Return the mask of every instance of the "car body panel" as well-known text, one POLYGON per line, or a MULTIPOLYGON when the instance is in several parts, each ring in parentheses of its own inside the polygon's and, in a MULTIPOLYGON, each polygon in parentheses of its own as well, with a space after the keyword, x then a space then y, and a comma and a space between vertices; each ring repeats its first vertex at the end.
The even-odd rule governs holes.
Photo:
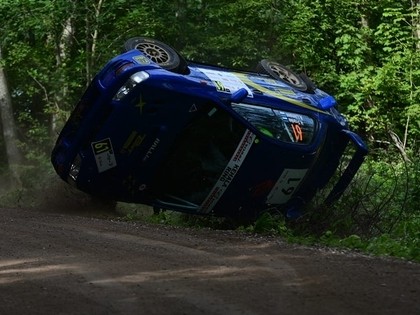
MULTIPOLYGON (((352 166, 356 172, 368 150, 360 137, 350 132, 345 118, 337 111, 333 97, 318 89, 311 93, 305 93, 267 75, 227 69, 213 66, 190 63, 188 75, 174 73, 161 68, 135 49, 114 58, 98 73, 79 102, 60 134, 52 154, 52 163, 62 179, 88 193, 120 201, 142 203, 159 208, 199 214, 212 214, 231 217, 254 218, 269 208, 295 209, 312 199, 317 190, 326 185, 334 172, 349 141, 356 147, 357 155, 352 166)), ((335 190, 334 196, 339 195, 354 175, 355 171, 349 171, 347 176, 335 190)))

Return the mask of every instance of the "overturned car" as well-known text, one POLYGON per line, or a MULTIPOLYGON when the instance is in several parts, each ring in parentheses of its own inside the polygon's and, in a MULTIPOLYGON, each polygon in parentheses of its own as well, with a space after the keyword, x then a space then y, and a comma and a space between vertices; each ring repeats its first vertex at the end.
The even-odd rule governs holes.
POLYGON ((125 44, 126 52, 110 60, 92 81, 60 133, 51 156, 52 163, 59 176, 68 183, 89 194, 112 200, 150 205, 156 209, 165 209, 197 214, 211 214, 224 217, 254 219, 265 210, 276 209, 290 215, 298 213, 333 176, 348 145, 355 147, 350 162, 324 201, 330 203, 340 197, 361 165, 367 152, 367 147, 358 135, 351 131, 345 118, 338 112, 334 98, 318 88, 304 75, 299 75, 275 61, 261 60, 255 72, 233 70, 210 65, 188 62, 170 46, 153 39, 139 37, 128 40, 125 44))

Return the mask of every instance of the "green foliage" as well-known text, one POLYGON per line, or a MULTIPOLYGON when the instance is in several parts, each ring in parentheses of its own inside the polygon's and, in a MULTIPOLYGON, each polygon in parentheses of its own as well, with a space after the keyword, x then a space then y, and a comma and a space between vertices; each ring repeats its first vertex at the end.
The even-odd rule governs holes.
MULTIPOLYGON (((2 22, 0 37, 3 58, 0 62, 7 72, 19 135, 20 147, 26 156, 26 164, 22 168, 25 190, 36 186, 39 174, 51 172, 48 156, 59 128, 64 122, 92 77, 108 59, 120 52, 125 39, 135 36, 151 36, 172 45, 189 59, 227 66, 252 69, 261 58, 272 58, 310 75, 317 85, 337 97, 341 111, 346 114, 351 126, 371 142, 371 153, 350 190, 336 205, 311 211, 300 221, 291 225, 281 217, 266 213, 253 224, 242 228, 250 232, 281 235, 291 240, 307 243, 319 242, 336 246, 346 246, 381 254, 391 254, 418 260, 420 192, 420 163, 418 150, 420 135, 420 16, 418 4, 412 1, 382 0, 350 1, 344 0, 306 0, 294 1, 262 0, 181 0, 169 2, 162 0, 127 0, 103 1, 100 8, 98 0, 1 0, 0 5, 0 18, 2 22), (399 154, 392 145, 399 145, 411 162, 396 158, 399 154), (389 138, 390 133, 402 139, 389 138)), ((218 220, 164 212, 152 218, 158 222, 199 226, 224 227, 232 225, 218 220)), ((3 139, 0 135, 0 172, 7 162, 3 139)))
POLYGON ((363 129, 371 138, 378 139, 384 138, 390 129, 395 130, 398 134, 406 136, 412 145, 419 137, 418 130, 419 119, 418 110, 420 103, 418 92, 418 87, 420 83, 418 72, 420 56, 416 43, 417 39, 413 35, 413 28, 417 27, 410 18, 411 14, 408 8, 400 5, 393 7, 384 7, 377 25, 366 32, 366 28, 362 28, 363 36, 342 37, 336 42, 340 44, 339 55, 344 56, 348 67, 341 75, 341 91, 338 95, 342 102, 348 103, 349 120, 355 128, 363 129), (410 117, 415 124, 409 124, 406 130, 406 124, 411 122, 410 117))
POLYGON ((383 255, 394 256, 417 261, 420 261, 420 219, 418 218, 409 221, 400 223, 399 226, 404 230, 404 234, 399 235, 399 233, 391 234, 384 234, 370 239, 368 244, 366 247, 366 251, 376 255, 383 255))
POLYGON ((395 149, 388 148, 385 153, 382 149, 372 153, 367 159, 358 173, 353 183, 340 200, 332 206, 326 207, 321 203, 310 208, 302 219, 294 225, 294 234, 303 236, 316 235, 319 243, 341 247, 346 247, 363 250, 374 254, 391 255, 415 260, 419 259, 419 249, 420 192, 420 158, 417 152, 409 154, 410 162, 404 161, 395 149))
POLYGON ((231 229, 236 226, 235 222, 225 218, 209 216, 201 216, 190 214, 182 213, 171 211, 161 211, 145 217, 145 220, 150 223, 168 225, 173 225, 192 228, 209 228, 222 230, 231 229))
POLYGON ((274 214, 267 212, 261 215, 255 222, 247 226, 243 227, 244 230, 248 232, 263 234, 276 235, 287 237, 291 236, 291 233, 286 224, 285 217, 281 214, 274 214))
MULTIPOLYGON (((415 30, 419 23, 419 10, 407 1, 370 1, 356 2, 325 0, 280 1, 264 0, 210 1, 196 0, 162 1, 133 0, 105 1, 100 8, 96 0, 72 1, 40 1, 20 0, 0 2, 0 17, 4 22, 0 42, 4 51, 7 72, 10 78, 14 105, 17 111, 25 111, 37 116, 46 125, 51 124, 50 115, 56 115, 62 122, 67 117, 63 112, 71 110, 91 77, 110 57, 121 51, 122 44, 127 38, 142 35, 155 37, 173 45, 188 58, 228 66, 253 69, 259 59, 272 58, 310 74, 319 86, 337 96, 342 110, 347 113, 353 127, 372 139, 383 139, 391 129, 412 144, 418 139, 420 127, 420 57, 415 30), (71 38, 63 43, 64 29, 71 25, 71 38)), ((25 131, 32 126, 24 125, 25 131)))

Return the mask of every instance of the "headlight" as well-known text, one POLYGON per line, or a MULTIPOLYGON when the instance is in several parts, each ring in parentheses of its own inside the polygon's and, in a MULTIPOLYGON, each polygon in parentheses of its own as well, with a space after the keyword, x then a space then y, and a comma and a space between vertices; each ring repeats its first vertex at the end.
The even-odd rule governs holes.
POLYGON ((70 178, 74 181, 76 181, 80 171, 81 165, 82 160, 80 155, 78 154, 71 165, 69 173, 69 178, 70 178))
POLYGON ((130 76, 130 77, 126 82, 118 91, 115 95, 113 99, 114 100, 120 100, 130 93, 138 84, 144 81, 148 78, 149 78, 149 74, 148 73, 144 71, 140 71, 130 76))

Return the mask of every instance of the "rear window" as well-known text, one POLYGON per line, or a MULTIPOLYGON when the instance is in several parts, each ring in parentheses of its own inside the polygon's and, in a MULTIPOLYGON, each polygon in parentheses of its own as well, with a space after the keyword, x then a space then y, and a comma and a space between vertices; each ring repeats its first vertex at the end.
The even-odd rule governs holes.
POLYGON ((283 142, 286 142, 300 144, 309 144, 313 139, 315 131, 315 123, 314 119, 306 115, 289 112, 276 109, 246 104, 232 104, 233 109, 261 132, 267 136, 283 142))

